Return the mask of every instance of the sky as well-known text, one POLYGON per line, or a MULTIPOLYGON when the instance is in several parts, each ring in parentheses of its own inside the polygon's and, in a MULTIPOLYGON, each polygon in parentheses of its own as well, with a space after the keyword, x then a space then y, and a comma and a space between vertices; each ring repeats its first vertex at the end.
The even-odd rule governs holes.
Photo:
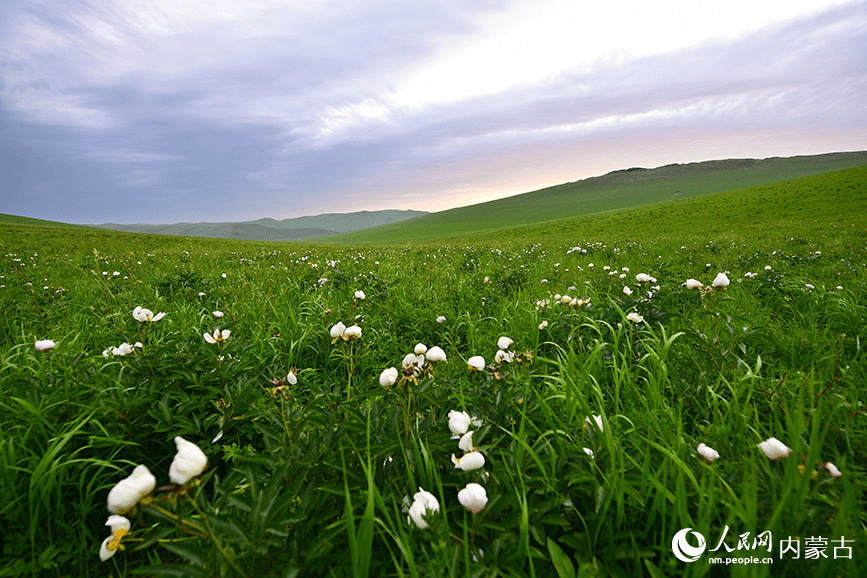
POLYGON ((728 158, 764 158, 867 149, 867 1, 821 0, 655 0, 521 0, 183 0, 1 0, 0 5, 0 212, 75 223, 160 223, 250 220, 381 209, 445 210, 629 168, 728 158))

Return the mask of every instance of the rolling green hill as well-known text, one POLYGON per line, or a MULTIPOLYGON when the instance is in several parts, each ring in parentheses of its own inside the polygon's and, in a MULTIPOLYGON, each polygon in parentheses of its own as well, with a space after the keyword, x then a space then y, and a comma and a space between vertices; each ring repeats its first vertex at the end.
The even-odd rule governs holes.
POLYGON ((668 165, 654 169, 632 168, 493 201, 439 212, 403 222, 325 238, 321 240, 350 243, 407 242, 435 240, 442 237, 502 229, 571 216, 585 215, 738 189, 867 164, 867 151, 784 158, 754 159, 734 159, 685 164, 668 165))
POLYGON ((70 227, 84 229, 89 229, 90 227, 84 225, 70 224, 54 221, 38 219, 2 213, 0 213, 0 223, 4 223, 24 225, 29 225, 47 227, 70 227))

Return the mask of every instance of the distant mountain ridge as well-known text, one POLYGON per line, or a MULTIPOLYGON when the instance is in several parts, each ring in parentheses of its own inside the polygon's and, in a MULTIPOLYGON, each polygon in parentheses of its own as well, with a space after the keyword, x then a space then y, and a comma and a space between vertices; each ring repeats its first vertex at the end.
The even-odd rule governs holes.
POLYGON ((187 236, 211 238, 282 241, 311 238, 354 231, 366 228, 394 223, 428 214, 427 212, 410 210, 380 210, 345 213, 330 213, 279 220, 268 218, 238 222, 216 222, 180 223, 163 225, 135 224, 130 225, 110 223, 92 226, 98 228, 128 232, 178 236, 187 236))

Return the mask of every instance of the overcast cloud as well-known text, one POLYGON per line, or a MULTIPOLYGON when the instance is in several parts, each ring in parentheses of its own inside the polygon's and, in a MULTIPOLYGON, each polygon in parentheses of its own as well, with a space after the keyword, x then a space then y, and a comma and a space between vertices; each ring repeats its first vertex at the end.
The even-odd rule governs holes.
POLYGON ((416 1, 297 0, 293 2, 216 0, 2 0, 0 16, 0 212, 79 223, 157 223, 238 220, 392 208, 438 211, 626 168, 732 157, 784 156, 867 149, 867 2, 824 0, 730 0, 712 6, 705 2, 432 0, 416 1))

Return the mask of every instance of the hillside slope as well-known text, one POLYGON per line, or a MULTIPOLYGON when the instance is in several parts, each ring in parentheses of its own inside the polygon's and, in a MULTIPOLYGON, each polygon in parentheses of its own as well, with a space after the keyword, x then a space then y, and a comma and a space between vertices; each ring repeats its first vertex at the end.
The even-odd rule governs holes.
POLYGON ((408 221, 326 238, 321 240, 350 243, 357 242, 406 242, 435 240, 443 236, 497 230, 554 219, 595 213, 692 197, 818 174, 867 164, 867 151, 783 158, 753 159, 735 159, 668 165, 653 169, 635 168, 617 171, 601 176, 555 186, 494 201, 434 213, 408 221))

